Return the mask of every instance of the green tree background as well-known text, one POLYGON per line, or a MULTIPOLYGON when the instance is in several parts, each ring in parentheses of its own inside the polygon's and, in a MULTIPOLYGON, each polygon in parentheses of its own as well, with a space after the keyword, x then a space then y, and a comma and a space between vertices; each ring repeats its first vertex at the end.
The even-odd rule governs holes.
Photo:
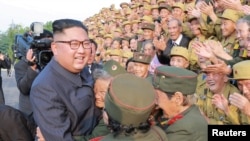
MULTIPOLYGON (((22 25, 18 24, 16 24, 12 23, 9 28, 8 28, 6 32, 0 32, 0 51, 4 54, 9 56, 13 62, 15 61, 14 54, 14 50, 13 48, 15 40, 15 35, 20 34, 22 35, 23 34, 28 31, 30 31, 30 28, 28 27, 23 27, 22 25)), ((51 31, 52 31, 52 21, 47 21, 43 26, 43 28, 48 30, 51 31)))

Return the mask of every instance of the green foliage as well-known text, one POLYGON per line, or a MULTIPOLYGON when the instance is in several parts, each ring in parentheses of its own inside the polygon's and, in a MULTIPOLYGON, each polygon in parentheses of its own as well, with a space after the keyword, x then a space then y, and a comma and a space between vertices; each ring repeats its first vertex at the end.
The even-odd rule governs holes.
POLYGON ((46 29, 52 32, 52 21, 49 21, 44 24, 44 29, 46 29))

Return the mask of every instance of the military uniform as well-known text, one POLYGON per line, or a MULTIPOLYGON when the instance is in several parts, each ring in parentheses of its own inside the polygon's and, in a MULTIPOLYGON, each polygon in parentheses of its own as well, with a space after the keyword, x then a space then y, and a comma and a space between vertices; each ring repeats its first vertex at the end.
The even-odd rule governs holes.
MULTIPOLYGON (((142 30, 147 29, 154 31, 155 30, 155 26, 153 22, 151 23, 143 23, 141 28, 142 30)), ((146 40, 143 41, 139 41, 138 44, 137 48, 137 52, 143 52, 143 49, 145 45, 145 42, 146 40)), ((154 39, 147 39, 147 40, 151 40, 151 41, 154 39)))
MULTIPOLYGON (((233 68, 233 77, 234 75, 233 79, 238 80, 250 80, 250 74, 249 70, 250 60, 246 60, 248 61, 243 61, 234 65, 233 68)), ((240 111, 240 123, 244 125, 249 125, 250 123, 250 116, 247 116, 247 115, 240 111)), ((249 99, 248 100, 249 102, 249 99)))
MULTIPOLYGON (((207 141, 208 137, 207 125, 207 121, 201 113, 199 109, 195 104, 189 103, 189 105, 186 109, 175 116, 169 119, 165 119, 161 118, 160 125, 165 131, 167 135, 169 141, 179 141, 183 140, 188 141, 207 141)), ((197 78, 197 74, 189 70, 175 67, 167 66, 161 66, 156 68, 154 77, 153 81, 153 85, 156 89, 168 94, 173 94, 176 92, 180 92, 186 96, 194 94, 196 88, 197 78)))
MULTIPOLYGON (((147 123, 147 121, 151 112, 155 106, 155 99, 156 97, 153 86, 152 87, 151 83, 142 78, 137 77, 131 74, 122 74, 115 77, 111 82, 109 90, 105 98, 105 111, 106 111, 110 121, 116 121, 119 126, 121 130, 116 133, 115 131, 102 138, 101 141, 167 141, 166 133, 158 127, 148 125, 148 130, 141 131, 141 126, 143 123, 147 123), (131 130, 131 132, 127 131, 127 130, 131 130), (129 129, 125 130, 127 128, 129 129)), ((112 125, 109 125, 111 128, 112 130, 112 125)))
MULTIPOLYGON (((240 50, 238 40, 236 38, 236 34, 234 33, 232 34, 228 37, 222 37, 221 44, 222 42, 222 46, 223 46, 225 51, 234 58, 235 56, 236 58, 239 54, 239 48, 240 50)), ((219 17, 223 19, 230 20, 235 23, 237 22, 237 21, 240 17, 240 16, 239 12, 231 9, 228 9, 224 10, 223 14, 220 16, 219 17)))
MULTIPOLYGON (((152 59, 152 56, 144 54, 145 53, 136 52, 133 54, 133 58, 132 61, 137 63, 141 63, 149 66, 152 59)), ((148 69, 147 76, 145 78, 151 82, 152 78, 152 74, 150 73, 149 72, 149 67, 148 69)))
MULTIPOLYGON (((203 85, 197 87, 196 93, 197 95, 197 104, 204 113, 210 120, 209 124, 239 124, 239 109, 234 106, 230 105, 229 108, 230 108, 228 116, 221 110, 212 105, 212 101, 213 93, 207 88, 206 83, 203 83, 203 85)), ((227 83, 223 91, 223 95, 227 98, 229 98, 229 95, 235 92, 239 92, 239 90, 234 86, 228 82, 227 83)))

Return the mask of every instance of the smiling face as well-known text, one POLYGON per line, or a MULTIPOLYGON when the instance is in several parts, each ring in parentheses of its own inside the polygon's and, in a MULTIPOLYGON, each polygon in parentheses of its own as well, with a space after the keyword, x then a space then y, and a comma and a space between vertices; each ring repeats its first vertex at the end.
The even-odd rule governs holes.
POLYGON ((240 46, 244 46, 248 36, 250 36, 250 28, 247 24, 246 22, 239 22, 238 24, 237 22, 236 28, 237 34, 237 38, 239 41, 240 46))
POLYGON ((222 93, 222 91, 224 87, 225 86, 228 79, 227 79, 226 75, 220 73, 216 73, 208 72, 206 74, 207 78, 206 76, 206 83, 208 87, 211 91, 211 92, 215 94, 216 93, 222 93))
POLYGON ((104 106, 104 99, 107 92, 110 81, 109 79, 107 80, 97 79, 95 82, 94 87, 95 101, 95 105, 99 108, 103 108, 104 106))
POLYGON ((146 78, 148 75, 149 64, 140 63, 138 62, 134 62, 133 69, 133 73, 137 76, 142 78, 146 78))
POLYGON ((52 50, 55 58, 58 63, 63 67, 69 71, 73 73, 79 73, 84 67, 89 59, 91 51, 91 48, 85 50, 81 44, 80 47, 78 49, 74 50, 70 48, 70 44, 66 43, 61 43, 57 42, 56 44, 56 41, 69 41, 73 40, 80 41, 88 41, 89 39, 86 31, 83 29, 79 27, 71 27, 73 28, 64 29, 64 32, 55 34, 54 37, 54 41, 51 45, 52 50))
POLYGON ((239 89, 245 97, 249 100, 250 100, 250 80, 248 79, 242 80, 244 79, 240 80, 237 80, 238 87, 239 89))

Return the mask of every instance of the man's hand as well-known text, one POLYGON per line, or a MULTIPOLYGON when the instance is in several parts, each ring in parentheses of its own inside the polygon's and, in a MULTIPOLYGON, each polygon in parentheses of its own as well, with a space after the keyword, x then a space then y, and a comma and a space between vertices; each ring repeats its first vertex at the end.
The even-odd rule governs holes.
POLYGON ((248 99, 244 96, 238 93, 234 93, 229 96, 229 100, 231 104, 237 107, 245 114, 249 117, 250 117, 250 103, 248 99))
POLYGON ((242 5, 242 10, 245 15, 250 15, 250 6, 248 5, 244 5, 243 7, 242 5))
POLYGON ((212 104, 217 108, 223 111, 224 111, 225 114, 228 114, 229 112, 228 100, 227 100, 223 94, 214 94, 212 98, 212 104))
POLYGON ((27 52, 26 56, 26 60, 29 62, 34 63, 34 65, 30 66, 33 70, 36 70, 37 68, 37 66, 35 62, 36 57, 33 55, 33 50, 31 49, 30 48, 27 52))
POLYGON ((203 71, 211 72, 220 73, 228 75, 232 72, 232 69, 230 67, 229 68, 225 62, 219 59, 218 60, 217 62, 219 63, 211 65, 207 65, 207 67, 203 69, 205 70, 203 71))
POLYGON ((1 52, 0 55, 0 60, 4 60, 4 56, 1 52))
POLYGON ((161 38, 159 40, 155 38, 154 37, 153 43, 156 48, 157 49, 163 51, 165 50, 166 46, 166 42, 165 42, 163 37, 161 35, 161 38))

